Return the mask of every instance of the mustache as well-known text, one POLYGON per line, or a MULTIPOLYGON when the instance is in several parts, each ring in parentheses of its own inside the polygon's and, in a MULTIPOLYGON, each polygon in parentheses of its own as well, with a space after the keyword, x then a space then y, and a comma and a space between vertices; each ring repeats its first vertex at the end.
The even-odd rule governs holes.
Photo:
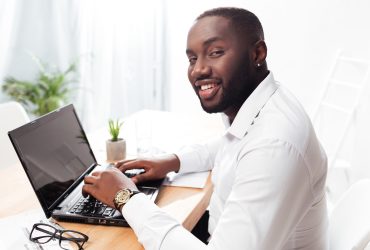
POLYGON ((217 84, 221 83, 221 79, 217 78, 210 78, 204 77, 200 77, 195 80, 195 85, 197 86, 207 84, 213 83, 217 83, 217 84))

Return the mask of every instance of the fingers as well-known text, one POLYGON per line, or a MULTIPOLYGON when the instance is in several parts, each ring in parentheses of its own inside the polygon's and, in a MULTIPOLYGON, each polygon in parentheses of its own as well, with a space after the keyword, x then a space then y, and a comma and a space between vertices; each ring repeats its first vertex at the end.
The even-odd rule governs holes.
POLYGON ((153 171, 156 169, 156 164, 154 161, 145 159, 136 159, 132 160, 129 160, 120 162, 115 166, 122 172, 124 172, 128 170, 135 169, 144 169, 144 172, 137 175, 131 178, 132 181, 136 184, 147 181, 147 180, 156 179, 160 178, 160 176, 155 176, 159 174, 155 172, 157 171, 153 171))
POLYGON ((95 186, 86 184, 84 185, 83 185, 82 189, 82 193, 84 197, 88 197, 86 196, 90 195, 94 196, 94 187, 95 186))
POLYGON ((93 176, 100 176, 102 172, 103 171, 95 171, 90 174, 93 176))
POLYGON ((128 160, 124 160, 120 161, 115 164, 115 167, 118 168, 122 165, 129 162, 137 160, 135 159, 130 159, 128 160))
POLYGON ((86 176, 84 179, 85 184, 83 185, 82 189, 82 193, 84 197, 88 197, 86 196, 90 195, 95 197, 96 187, 95 182, 96 184, 97 179, 96 177, 90 176, 86 176))
POLYGON ((138 168, 138 160, 134 159, 136 160, 131 160, 118 163, 117 163, 116 167, 123 172, 127 170, 132 169, 138 168))
POLYGON ((141 160, 140 160, 134 159, 136 160, 132 160, 125 162, 123 162, 120 166, 119 164, 118 169, 125 173, 126 170, 135 169, 142 169, 147 170, 150 166, 147 161, 141 160))
POLYGON ((94 184, 96 182, 97 178, 96 176, 88 175, 90 176, 85 176, 84 181, 85 184, 94 184))
POLYGON ((136 184, 146 181, 150 179, 152 179, 151 176, 150 172, 145 172, 141 174, 139 174, 131 178, 132 181, 136 184))
POLYGON ((94 172, 90 175, 84 177, 84 183, 85 183, 82 188, 82 193, 84 197, 86 197, 89 195, 95 196, 90 192, 93 192, 93 190, 95 187, 95 185, 94 185, 97 181, 98 177, 101 173, 99 171, 95 171, 97 172, 94 172))

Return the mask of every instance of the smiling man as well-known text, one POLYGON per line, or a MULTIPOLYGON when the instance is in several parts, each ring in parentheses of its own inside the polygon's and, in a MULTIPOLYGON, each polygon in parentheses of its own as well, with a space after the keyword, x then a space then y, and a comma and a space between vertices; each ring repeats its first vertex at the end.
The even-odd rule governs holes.
POLYGON ((257 86, 268 74, 266 64, 262 65, 266 57, 267 50, 264 41, 262 28, 257 19, 249 18, 252 20, 239 20, 234 23, 230 23, 228 19, 221 16, 223 9, 218 9, 219 15, 214 10, 214 15, 207 16, 207 13, 200 16, 196 24, 191 29, 188 36, 187 48, 186 52, 189 59, 188 77, 201 102, 203 109, 208 113, 222 112, 226 114, 232 122, 238 111, 244 102, 257 86))
POLYGON ((211 113, 218 112, 222 113, 226 128, 225 135, 207 144, 190 146, 175 154, 153 159, 138 159, 117 163, 117 169, 97 173, 85 178, 84 191, 109 205, 118 207, 146 249, 309 249, 316 250, 327 249, 327 214, 324 188, 327 168, 326 156, 316 136, 310 121, 300 104, 285 88, 276 82, 266 63, 267 50, 261 25, 257 17, 247 10, 235 8, 220 8, 207 11, 198 17, 188 33, 186 53, 189 60, 188 78, 197 95, 204 110, 211 113), (203 243, 147 199, 143 194, 138 193, 134 183, 150 179, 163 178, 169 171, 186 172, 211 170, 214 188, 209 207, 209 219, 208 230, 211 236, 207 244, 203 243), (146 172, 130 179, 125 177, 121 172, 134 168, 144 168, 146 172), (119 202, 122 196, 126 197, 123 202, 119 202))

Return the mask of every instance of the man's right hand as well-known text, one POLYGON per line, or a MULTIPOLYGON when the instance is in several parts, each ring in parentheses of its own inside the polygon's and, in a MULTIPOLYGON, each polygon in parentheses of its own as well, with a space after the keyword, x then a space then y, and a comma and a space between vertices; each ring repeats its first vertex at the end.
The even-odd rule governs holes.
POLYGON ((175 154, 170 154, 172 155, 167 155, 158 157, 127 160, 118 162, 115 166, 124 173, 126 170, 135 169, 144 169, 144 173, 132 177, 132 181, 136 184, 142 182, 150 180, 162 179, 162 178, 166 177, 167 173, 173 171, 177 172, 180 167, 180 162, 178 158, 175 154))

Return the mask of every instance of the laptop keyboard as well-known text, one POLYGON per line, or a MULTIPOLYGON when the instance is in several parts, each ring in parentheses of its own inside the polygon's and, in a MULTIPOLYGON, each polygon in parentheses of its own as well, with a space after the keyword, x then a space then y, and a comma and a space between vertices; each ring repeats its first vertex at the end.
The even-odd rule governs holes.
POLYGON ((81 197, 76 203, 69 211, 69 212, 77 214, 93 216, 98 216, 104 217, 113 215, 115 211, 116 210, 106 205, 92 197, 81 197))
MULTIPOLYGON (((69 211, 71 213, 85 215, 85 216, 106 217, 113 216, 116 210, 116 209, 112 208, 97 200, 94 197, 90 196, 86 198, 82 196, 69 211)), ((146 187, 138 187, 140 192, 146 194, 150 199, 158 188, 144 186, 146 187)), ((127 171, 123 174, 130 178, 142 172, 142 170, 136 171, 138 170, 135 170, 131 171, 127 171)), ((155 182, 151 183, 148 182, 146 183, 151 185, 155 182)))
MULTIPOLYGON (((81 196, 81 197, 69 211, 71 213, 85 215, 85 216, 106 217, 113 216, 116 210, 116 209, 110 207, 90 196, 85 198, 86 197, 81 196)), ((146 187, 144 188, 139 188, 139 192, 140 191, 148 196, 149 199, 153 195, 156 190, 155 188, 146 187)))

